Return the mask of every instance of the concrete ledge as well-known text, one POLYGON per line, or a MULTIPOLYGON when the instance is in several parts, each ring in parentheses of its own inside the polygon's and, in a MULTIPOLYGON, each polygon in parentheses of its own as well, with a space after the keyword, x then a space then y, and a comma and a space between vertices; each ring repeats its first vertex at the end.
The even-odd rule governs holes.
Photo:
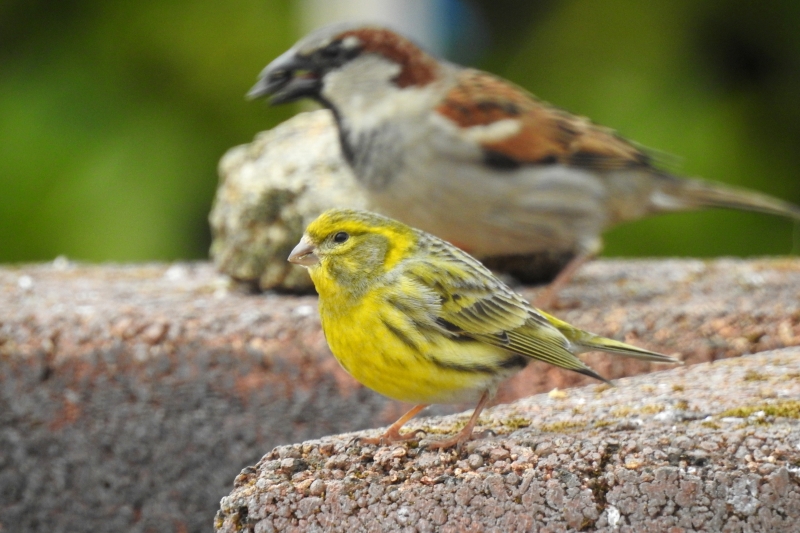
MULTIPOLYGON (((240 292, 208 264, 82 266, 59 261, 49 264, 0 267, 0 526, 6 531, 207 531, 236 473, 278 445, 386 425, 406 408, 358 386, 340 369, 326 348, 316 312, 316 298, 240 292)), ((587 266, 562 294, 556 314, 586 329, 683 357, 689 364, 800 344, 800 259, 724 260, 599 261, 587 266)), ((503 389, 500 401, 590 382, 580 376, 533 364, 503 389)), ((590 354, 587 361, 612 379, 652 370, 648 364, 590 354)), ((535 296, 534 289, 521 289, 528 298, 535 296)))
MULTIPOLYGON (((480 422, 499 436, 470 442, 463 451, 434 452, 407 446, 377 447, 352 444, 355 433, 276 448, 237 477, 233 492, 223 500, 216 521, 217 532, 364 531, 504 531, 673 531, 790 531, 797 527, 800 511, 800 349, 783 350, 620 380, 617 389, 599 385, 532 397, 488 411, 480 422)), ((434 434, 449 431, 464 417, 425 419, 409 425, 434 434)))

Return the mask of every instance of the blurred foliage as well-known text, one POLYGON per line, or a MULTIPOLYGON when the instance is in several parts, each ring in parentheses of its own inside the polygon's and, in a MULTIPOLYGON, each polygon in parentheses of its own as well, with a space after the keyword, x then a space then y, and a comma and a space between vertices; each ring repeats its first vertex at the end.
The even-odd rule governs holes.
POLYGON ((60 254, 79 259, 119 261, 205 257, 209 242, 207 216, 217 181, 216 165, 224 150, 250 140, 256 132, 291 115, 291 108, 267 112, 263 105, 248 104, 243 96, 268 58, 278 55, 295 37, 288 1, 242 0, 227 3, 205 0, 163 2, 156 0, 134 2, 5 0, 0 11, 0 261, 48 260, 60 254))
MULTIPOLYGON (((261 67, 297 40, 296 8, 289 0, 173 1, 105 2, 98 0, 6 0, 0 4, 0 262, 48 260, 61 253, 75 259, 120 261, 206 257, 209 240, 207 217, 216 184, 216 164, 225 150, 288 118, 297 108, 270 108, 243 100, 261 67)), ((800 2, 788 0, 757 3, 744 0, 675 0, 666 3, 611 0, 538 1, 476 0, 484 14, 492 44, 478 66, 510 78, 550 102, 614 128, 642 144, 677 156, 676 172, 754 188, 800 204, 800 98, 800 2)), ((664 216, 620 227, 607 234, 607 253, 614 255, 657 255, 780 254, 793 250, 793 223, 764 215, 714 211, 664 216)))

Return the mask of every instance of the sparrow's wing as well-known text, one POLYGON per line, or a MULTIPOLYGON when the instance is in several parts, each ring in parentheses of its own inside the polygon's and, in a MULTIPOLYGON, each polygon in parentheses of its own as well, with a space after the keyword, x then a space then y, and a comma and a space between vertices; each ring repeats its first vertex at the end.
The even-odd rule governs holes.
POLYGON ((575 116, 539 100, 523 89, 488 73, 472 69, 465 69, 458 74, 457 83, 447 94, 436 110, 440 115, 455 124, 465 137, 475 140, 483 147, 486 164, 503 168, 516 168, 523 165, 548 165, 557 164, 593 170, 613 170, 650 167, 651 159, 648 154, 615 134, 612 130, 595 125, 585 118, 575 116))

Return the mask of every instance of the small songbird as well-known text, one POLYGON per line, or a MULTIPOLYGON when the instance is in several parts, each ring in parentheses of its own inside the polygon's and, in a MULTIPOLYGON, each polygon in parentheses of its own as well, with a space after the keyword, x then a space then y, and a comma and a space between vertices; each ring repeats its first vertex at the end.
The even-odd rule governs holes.
POLYGON ((521 296, 511 290, 478 261, 460 249, 432 235, 372 212, 333 208, 312 222, 287 260, 307 268, 318 292, 322 328, 331 351, 343 368, 362 384, 388 397, 417 405, 375 439, 361 439, 364 443, 384 444, 411 439, 415 435, 401 433, 399 428, 429 404, 479 401, 467 425, 455 437, 431 444, 432 448, 447 448, 469 440, 480 413, 501 382, 522 369, 530 360, 539 360, 605 381, 574 355, 587 351, 598 350, 648 361, 674 363, 676 359, 583 331, 530 306, 521 296))
POLYGON ((344 23, 314 31, 268 65, 248 97, 270 96, 274 105, 310 97, 334 112, 343 153, 366 192, 371 208, 448 240, 479 258, 515 258, 547 254, 572 258, 540 302, 545 303, 581 264, 602 250, 602 233, 614 225, 659 213, 717 207, 757 211, 800 219, 800 207, 762 194, 704 181, 679 178, 657 169, 648 153, 607 129, 541 101, 514 84, 485 72, 436 59, 399 34, 378 26, 344 23))

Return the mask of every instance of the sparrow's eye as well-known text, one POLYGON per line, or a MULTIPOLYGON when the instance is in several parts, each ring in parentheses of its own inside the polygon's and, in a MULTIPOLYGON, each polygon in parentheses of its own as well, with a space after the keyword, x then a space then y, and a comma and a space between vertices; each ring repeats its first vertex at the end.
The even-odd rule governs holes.
POLYGON ((338 244, 346 242, 349 238, 349 234, 345 232, 339 232, 334 235, 333 241, 338 244))
POLYGON ((318 49, 315 54, 317 61, 329 67, 338 67, 345 63, 359 54, 359 48, 348 45, 341 41, 335 41, 322 48, 318 49))
POLYGON ((340 42, 335 42, 321 49, 319 53, 325 59, 335 59, 341 54, 342 50, 340 42))

